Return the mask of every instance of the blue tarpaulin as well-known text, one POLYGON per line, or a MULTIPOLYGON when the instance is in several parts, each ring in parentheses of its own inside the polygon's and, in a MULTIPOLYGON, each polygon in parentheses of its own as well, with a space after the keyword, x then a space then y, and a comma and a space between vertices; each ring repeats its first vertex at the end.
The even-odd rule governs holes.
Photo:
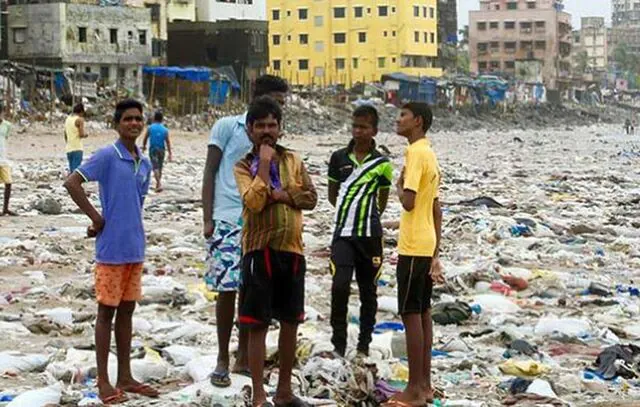
POLYGON ((211 78, 211 69, 207 68, 191 67, 182 68, 180 67, 171 67, 161 66, 157 67, 147 66, 143 68, 143 73, 163 77, 176 78, 196 82, 208 82, 211 78))
POLYGON ((230 86, 230 82, 221 80, 211 80, 210 84, 209 103, 215 105, 221 105, 225 103, 228 95, 230 86))
POLYGON ((425 102, 430 105, 435 105, 437 101, 437 84, 436 80, 429 78, 425 77, 420 79, 418 91, 419 95, 418 101, 425 102))

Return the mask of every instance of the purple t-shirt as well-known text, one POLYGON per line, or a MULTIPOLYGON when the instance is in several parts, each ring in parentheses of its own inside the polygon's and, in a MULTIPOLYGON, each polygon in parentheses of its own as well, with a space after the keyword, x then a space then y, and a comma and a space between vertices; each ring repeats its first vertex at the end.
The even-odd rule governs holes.
POLYGON ((143 208, 144 200, 149 188, 152 167, 148 158, 142 156, 140 150, 136 146, 139 162, 135 161, 124 145, 119 140, 111 145, 102 148, 96 152, 76 170, 86 181, 97 181, 99 185, 100 200, 105 226, 96 239, 96 262, 106 264, 117 264, 143 263, 145 255, 145 236, 143 222, 143 208))

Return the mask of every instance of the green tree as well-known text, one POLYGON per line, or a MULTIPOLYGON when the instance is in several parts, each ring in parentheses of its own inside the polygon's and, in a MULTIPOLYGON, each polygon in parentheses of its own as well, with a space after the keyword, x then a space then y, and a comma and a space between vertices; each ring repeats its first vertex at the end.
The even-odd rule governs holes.
POLYGON ((458 73, 469 74, 470 70, 470 62, 469 53, 466 51, 459 50, 457 56, 457 62, 456 64, 458 73))
POLYGON ((576 55, 575 62, 575 68, 578 73, 583 74, 586 72, 589 65, 589 57, 587 51, 581 51, 576 55))
POLYGON ((458 32, 459 36, 458 43, 460 47, 463 47, 469 44, 469 26, 465 24, 464 28, 459 30, 458 32))

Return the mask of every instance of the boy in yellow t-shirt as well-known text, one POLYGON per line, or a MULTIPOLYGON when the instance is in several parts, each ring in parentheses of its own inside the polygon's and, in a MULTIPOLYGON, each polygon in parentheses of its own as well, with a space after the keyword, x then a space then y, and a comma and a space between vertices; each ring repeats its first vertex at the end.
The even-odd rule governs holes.
POLYGON ((438 195, 440 176, 438 161, 425 134, 431 126, 433 118, 432 112, 425 103, 407 103, 402 109, 397 124, 397 133, 409 141, 405 156, 405 165, 397 186, 397 193, 404 209, 401 216, 398 248, 399 258, 397 269, 398 297, 398 308, 405 327, 409 370, 409 382, 405 390, 393 398, 387 405, 413 405, 420 406, 433 401, 433 391, 431 385, 431 373, 432 324, 430 310, 433 284, 444 282, 438 253, 441 231, 441 211, 438 195))

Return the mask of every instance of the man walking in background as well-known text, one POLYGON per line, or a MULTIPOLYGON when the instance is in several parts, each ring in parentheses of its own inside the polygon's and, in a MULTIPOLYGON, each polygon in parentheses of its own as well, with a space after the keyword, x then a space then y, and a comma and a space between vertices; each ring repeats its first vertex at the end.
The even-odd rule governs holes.
POLYGON ((73 112, 66 120, 64 126, 64 134, 66 145, 65 149, 68 161, 70 174, 74 172, 80 165, 83 159, 83 139, 88 137, 85 131, 85 123, 84 119, 85 111, 83 104, 79 103, 73 107, 73 112))
MULTIPOLYGON (((205 282, 208 289, 218 293, 216 308, 216 322, 218 338, 218 353, 217 364, 211 376, 211 384, 220 387, 227 387, 231 385, 230 372, 229 344, 231 336, 236 306, 236 293, 239 287, 240 275, 242 219, 242 203, 234 175, 234 165, 250 151, 253 145, 247 133, 246 121, 247 113, 237 116, 226 117, 217 121, 211 131, 202 188, 204 235, 207 240, 207 268, 205 274, 205 282)), ((255 81, 254 98, 267 95, 278 101, 280 105, 284 104, 288 86, 283 79, 270 75, 263 75, 255 81)), ((231 372, 249 375, 247 353, 248 334, 246 328, 240 327, 239 338, 239 347, 234 367, 231 372)))
POLYGON ((170 163, 173 159, 172 152, 172 147, 168 129, 162 124, 163 120, 163 113, 157 110, 154 114, 153 123, 147 128, 143 142, 143 152, 146 151, 147 143, 148 139, 150 141, 149 156, 152 164, 154 176, 156 182, 155 191, 159 193, 162 192, 162 173, 166 152, 168 152, 168 159, 170 163))
POLYGON ((6 155, 7 149, 7 140, 10 134, 12 127, 11 123, 4 119, 4 112, 3 108, 0 108, 0 183, 4 183, 4 196, 3 209, 0 216, 8 215, 13 216, 17 214, 9 209, 9 203, 11 195, 12 185, 12 173, 10 163, 6 155))

